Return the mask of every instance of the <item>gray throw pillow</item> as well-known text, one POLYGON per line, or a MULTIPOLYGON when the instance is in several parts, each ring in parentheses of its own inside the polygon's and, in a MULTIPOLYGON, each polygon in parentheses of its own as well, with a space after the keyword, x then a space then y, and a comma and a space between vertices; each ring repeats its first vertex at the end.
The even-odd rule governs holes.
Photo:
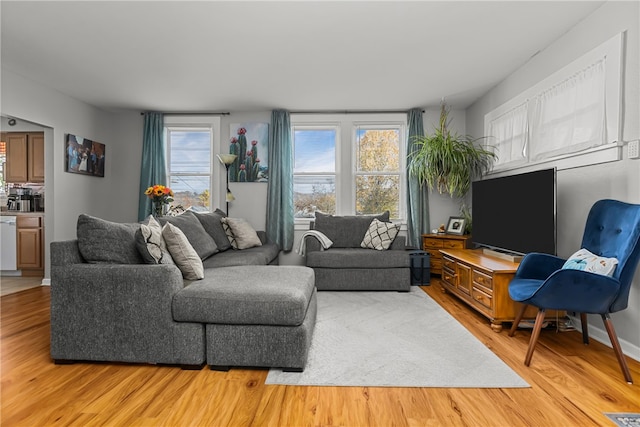
POLYGON ((206 231, 196 216, 193 211, 187 211, 182 214, 174 217, 160 217, 159 221, 161 225, 170 223, 181 230, 197 253, 201 260, 205 259, 219 251, 215 241, 206 231))
POLYGON ((219 250, 220 251, 224 251, 232 247, 223 228, 221 221, 227 215, 222 211, 216 208, 216 211, 212 212, 199 213, 193 212, 202 225, 207 233, 213 238, 219 250))
POLYGON ((204 278, 204 269, 202 261, 197 253, 181 230, 170 223, 166 223, 162 229, 162 235, 166 243, 168 250, 172 257, 176 265, 180 270, 185 280, 199 280, 204 278))
POLYGON ((78 246, 80 253, 85 260, 89 263, 134 264, 142 264, 143 260, 136 246, 135 234, 140 228, 140 224, 136 223, 117 223, 84 214, 80 214, 77 223, 77 234, 78 246))
POLYGON ((315 216, 315 229, 326 235, 333 243, 332 247, 337 248, 359 248, 366 233, 373 219, 377 219, 382 222, 389 222, 389 210, 377 216, 339 216, 329 215, 316 211, 315 216))

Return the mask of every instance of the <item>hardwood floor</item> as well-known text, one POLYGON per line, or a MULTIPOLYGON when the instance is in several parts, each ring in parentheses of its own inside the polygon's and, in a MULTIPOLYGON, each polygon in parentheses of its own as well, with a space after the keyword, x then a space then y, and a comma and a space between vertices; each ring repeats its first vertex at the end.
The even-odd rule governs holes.
POLYGON ((10 294, 24 290, 36 287, 41 286, 43 278, 35 276, 32 277, 28 276, 2 276, 0 279, 0 296, 2 296, 10 294))
POLYGON ((54 365, 49 358, 49 287, 38 287, 1 298, 0 356, 1 360, 1 426, 91 425, 128 426, 411 426, 566 426, 613 425, 602 412, 640 412, 640 363, 627 358, 636 385, 628 385, 623 378, 612 350, 596 341, 585 347, 578 332, 543 331, 530 367, 525 367, 523 362, 530 333, 522 330, 510 339, 506 330, 499 334, 492 332, 488 322, 449 294, 442 294, 436 286, 422 288, 527 381, 532 388, 517 389, 376 388, 360 387, 305 387, 264 385, 267 370, 233 369, 227 373, 208 370, 186 371, 173 367, 100 363, 79 363, 71 365, 54 365))

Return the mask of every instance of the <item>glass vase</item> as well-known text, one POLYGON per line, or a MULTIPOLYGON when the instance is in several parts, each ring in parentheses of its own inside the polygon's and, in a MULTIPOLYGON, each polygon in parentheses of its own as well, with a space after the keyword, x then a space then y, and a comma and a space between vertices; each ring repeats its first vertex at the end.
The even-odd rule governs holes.
POLYGON ((153 206, 153 216, 157 218, 164 216, 165 210, 165 204, 161 203, 154 203, 153 206))

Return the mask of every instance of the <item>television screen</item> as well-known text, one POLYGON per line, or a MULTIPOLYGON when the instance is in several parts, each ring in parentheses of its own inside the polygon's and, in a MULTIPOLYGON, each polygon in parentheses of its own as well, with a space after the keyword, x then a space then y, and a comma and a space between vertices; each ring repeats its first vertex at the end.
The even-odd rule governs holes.
POLYGON ((538 252, 556 255, 556 168, 472 182, 472 240, 478 246, 520 254, 538 252))

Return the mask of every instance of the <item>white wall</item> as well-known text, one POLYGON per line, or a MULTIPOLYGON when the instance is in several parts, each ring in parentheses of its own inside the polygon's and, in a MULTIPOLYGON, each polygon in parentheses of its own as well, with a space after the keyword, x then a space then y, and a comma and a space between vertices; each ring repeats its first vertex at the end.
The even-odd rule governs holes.
POLYGON ((103 111, 2 68, 1 90, 2 94, 1 114, 28 121, 45 126, 45 281, 50 275, 50 265, 49 246, 52 241, 76 238, 76 225, 78 214, 85 213, 116 221, 135 221, 137 216, 137 199, 141 153, 142 117, 137 113, 116 115, 103 111), (64 172, 65 135, 69 133, 84 137, 106 145, 105 178, 100 178, 64 172))
MULTIPOLYGON (((624 85, 622 130, 624 142, 640 138, 640 31, 639 26, 640 6, 639 2, 608 2, 495 87, 467 110, 467 130, 476 136, 483 134, 484 115, 620 32, 627 30, 624 52, 624 85)), ((640 203, 640 160, 627 159, 625 146, 622 160, 618 162, 558 171, 558 206, 557 219, 558 255, 566 258, 579 248, 588 210, 595 201, 605 198, 611 198, 633 203, 640 203)), ((640 335, 637 328, 640 323, 640 274, 636 274, 632 287, 628 309, 611 315, 625 353, 640 360, 640 335)), ((608 344, 608 339, 599 316, 591 316, 589 320, 594 337, 608 344)))

